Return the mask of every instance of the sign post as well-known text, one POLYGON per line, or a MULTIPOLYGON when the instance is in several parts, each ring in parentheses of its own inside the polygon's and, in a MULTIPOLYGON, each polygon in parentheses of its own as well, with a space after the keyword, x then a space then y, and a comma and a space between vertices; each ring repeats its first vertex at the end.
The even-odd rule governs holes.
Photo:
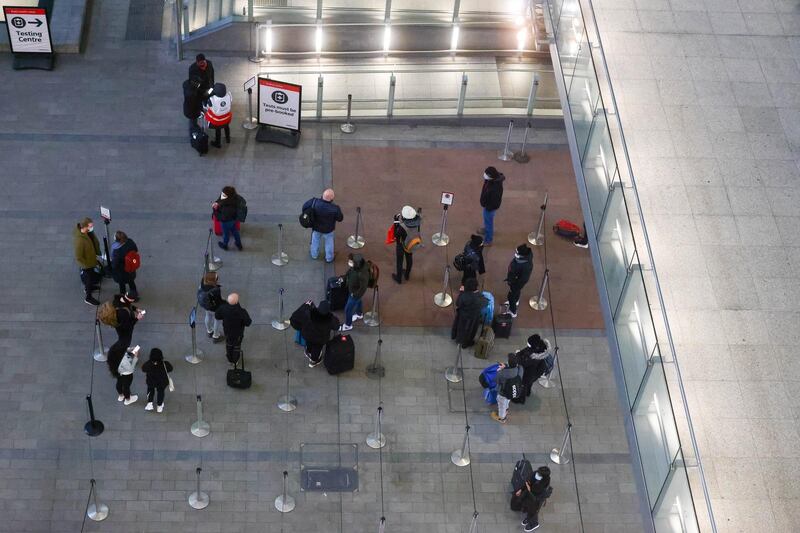
POLYGON ((254 76, 246 81, 243 86, 248 95, 248 114, 242 125, 243 128, 249 130, 256 129, 258 126, 258 120, 253 116, 252 99, 252 93, 256 83, 256 77, 254 76))
POLYGON ((3 6, 10 47, 14 55, 13 68, 17 70, 22 69, 35 69, 52 70, 54 65, 54 56, 47 12, 45 8, 35 7, 15 7, 3 6))
POLYGON ((302 97, 302 86, 270 79, 265 77, 258 77, 258 108, 257 119, 260 127, 255 140, 262 142, 272 142, 294 148, 299 144, 300 136, 301 105, 302 97))

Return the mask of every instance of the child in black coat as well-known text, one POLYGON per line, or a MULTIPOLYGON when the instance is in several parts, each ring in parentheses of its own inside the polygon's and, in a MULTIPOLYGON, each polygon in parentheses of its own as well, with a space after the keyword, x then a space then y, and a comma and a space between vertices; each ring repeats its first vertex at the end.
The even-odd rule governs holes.
POLYGON ((163 412, 164 404, 165 390, 170 384, 169 372, 173 372, 173 366, 169 362, 164 360, 162 351, 157 348, 151 349, 148 361, 142 365, 142 371, 146 374, 147 396, 147 404, 144 410, 153 411, 153 398, 156 394, 157 412, 163 412))

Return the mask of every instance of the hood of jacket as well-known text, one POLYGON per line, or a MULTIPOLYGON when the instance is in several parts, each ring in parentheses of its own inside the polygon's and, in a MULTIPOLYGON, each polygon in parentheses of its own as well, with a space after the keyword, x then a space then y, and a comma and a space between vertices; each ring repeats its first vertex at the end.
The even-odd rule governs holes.
POLYGON ((365 268, 366 266, 366 261, 362 255, 360 254, 355 253, 352 257, 354 265, 352 268, 359 271, 365 268))
POLYGON ((531 351, 530 358, 534 360, 538 360, 545 359, 551 352, 551 345, 549 339, 543 339, 546 348, 543 352, 539 353, 531 351))

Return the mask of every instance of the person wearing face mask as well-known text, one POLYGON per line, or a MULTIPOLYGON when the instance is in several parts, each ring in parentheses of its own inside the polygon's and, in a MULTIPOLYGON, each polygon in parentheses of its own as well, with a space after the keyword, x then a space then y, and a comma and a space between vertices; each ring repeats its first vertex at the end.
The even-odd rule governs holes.
POLYGON ((345 322, 340 329, 343 331, 348 331, 353 329, 352 323, 357 320, 363 318, 363 305, 362 298, 368 287, 369 279, 369 269, 367 263, 361 254, 350 254, 348 258, 348 263, 349 269, 346 275, 346 285, 349 292, 348 298, 345 307, 345 322))
POLYGON ((129 291, 138 301, 138 293, 135 282, 136 274, 136 270, 126 271, 126 258, 130 252, 134 252, 138 254, 138 249, 134 241, 127 236, 123 231, 116 231, 114 237, 111 253, 112 277, 119 284, 119 293, 124 294, 129 291))
POLYGON ((538 519, 539 512, 554 490, 550 485, 550 477, 551 473, 549 467, 545 466, 541 466, 534 473, 530 480, 525 482, 525 486, 512 494, 512 508, 524 512, 526 515, 522 522, 524 532, 531 532, 539 529, 540 525, 538 519))
POLYGON ((98 239, 94 234, 94 225, 92 219, 86 217, 77 223, 76 227, 73 231, 73 237, 74 255, 80 269, 80 277, 84 286, 85 294, 84 303, 91 305, 97 306, 101 303, 92 296, 92 292, 99 289, 99 285, 101 277, 99 272, 101 255, 100 246, 98 239))
POLYGON ((214 68, 211 61, 207 60, 204 54, 200 53, 196 55, 196 62, 189 66, 188 77, 190 80, 194 77, 198 78, 200 82, 198 89, 202 96, 205 97, 210 89, 214 86, 215 82, 214 72, 214 68))
POLYGON ((533 256, 531 248, 524 244, 517 247, 513 258, 509 265, 506 278, 505 280, 509 286, 509 290, 506 302, 505 302, 512 317, 516 318, 518 305, 522 290, 529 280, 533 272, 533 256))

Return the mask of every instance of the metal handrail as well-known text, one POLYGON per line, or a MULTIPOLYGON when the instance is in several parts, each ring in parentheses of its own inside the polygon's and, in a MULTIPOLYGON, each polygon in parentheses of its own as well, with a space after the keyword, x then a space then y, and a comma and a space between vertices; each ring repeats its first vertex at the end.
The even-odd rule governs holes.
MULTIPOLYGON (((619 135, 627 169, 630 177, 634 199, 636 203, 637 211, 636 215, 640 223, 655 283, 659 306, 662 314, 669 348, 678 378, 677 380, 687 424, 692 447, 700 473, 700 479, 712 531, 716 533, 717 529, 711 504, 711 499, 705 476, 705 472, 689 409, 682 375, 675 348, 664 301, 663 293, 657 273, 652 248, 648 234, 628 149, 619 113, 610 73, 604 51, 592 0, 584 0, 589 6, 589 14, 593 23, 604 76, 615 111, 614 119, 619 130, 619 135)), ((583 10, 579 0, 579 8, 583 10)), ((608 112, 605 119, 608 120, 608 112)))
MULTIPOLYGON (((320 27, 324 29, 330 27, 366 26, 385 27, 387 23, 383 21, 364 21, 362 22, 322 22, 318 23, 312 22, 284 23, 257 23, 258 28, 305 27, 313 28, 320 27)), ((433 21, 392 21, 391 24, 393 28, 401 26, 428 27, 426 26, 452 28, 453 22, 433 21)), ((507 26, 514 23, 509 20, 502 21, 461 21, 457 24, 461 27, 499 25, 507 26)))
POLYGON ((308 71, 290 70, 272 70, 261 72, 258 75, 290 74, 316 74, 320 75, 349 74, 398 74, 410 73, 415 74, 438 73, 479 73, 484 72, 488 73, 505 72, 540 73, 553 73, 552 69, 548 70, 544 69, 529 69, 513 67, 509 68, 504 67, 488 68, 469 68, 421 69, 415 68, 409 69, 401 66, 390 69, 382 68, 375 70, 356 70, 350 69, 346 70, 336 69, 316 69, 311 65, 308 71))

